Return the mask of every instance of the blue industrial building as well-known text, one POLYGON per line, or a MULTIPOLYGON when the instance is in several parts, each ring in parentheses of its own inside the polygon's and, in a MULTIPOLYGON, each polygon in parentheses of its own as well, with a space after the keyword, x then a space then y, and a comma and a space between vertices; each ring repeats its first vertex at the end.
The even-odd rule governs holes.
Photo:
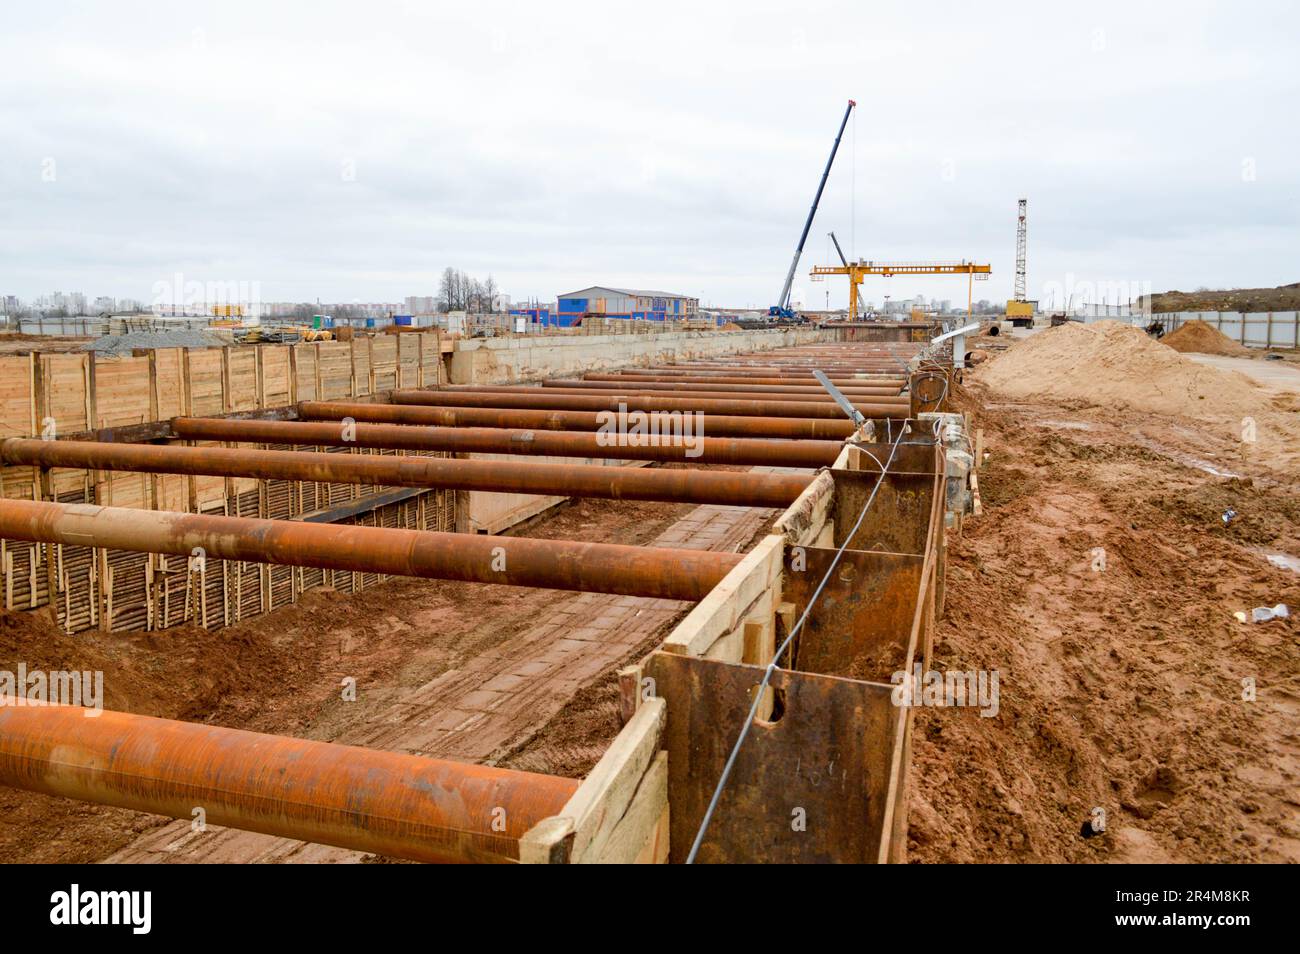
POLYGON ((699 301, 695 298, 663 291, 594 286, 559 296, 555 322, 561 326, 571 326, 586 315, 610 318, 659 320, 663 321, 698 317, 699 301))

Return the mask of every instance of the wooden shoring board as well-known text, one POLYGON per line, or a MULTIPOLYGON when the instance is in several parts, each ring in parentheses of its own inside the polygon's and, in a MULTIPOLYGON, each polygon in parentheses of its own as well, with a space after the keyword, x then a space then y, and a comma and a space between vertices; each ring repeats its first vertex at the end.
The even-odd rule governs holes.
POLYGON ((687 615, 663 642, 665 651, 693 655, 707 655, 741 661, 745 623, 752 622, 771 627, 780 592, 780 571, 785 539, 781 534, 769 534, 752 549, 687 615), (717 643, 724 643, 715 650, 717 643))
POLYGON ((661 750, 665 721, 665 702, 661 699, 649 699, 642 705, 558 815, 543 820, 521 838, 519 858, 524 863, 662 863, 668 859, 668 756, 661 750))

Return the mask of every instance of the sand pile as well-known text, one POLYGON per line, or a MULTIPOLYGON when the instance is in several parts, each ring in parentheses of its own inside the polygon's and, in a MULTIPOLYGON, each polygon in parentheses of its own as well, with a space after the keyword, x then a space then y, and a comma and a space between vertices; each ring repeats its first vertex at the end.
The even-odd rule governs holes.
POLYGON ((1160 339, 1161 343, 1170 347, 1179 352, 1231 356, 1249 356, 1249 350, 1238 343, 1233 341, 1204 321, 1197 319, 1184 324, 1176 330, 1160 339))
POLYGON ((1149 337, 1136 327, 1108 320, 1089 324, 1072 322, 1034 335, 984 365, 978 370, 978 379, 1003 396, 1025 399, 1077 400, 1104 407, 1123 407, 1169 415, 1183 415, 1211 419, 1258 414, 1267 407, 1267 397, 1248 377, 1237 372, 1227 372, 1196 363, 1149 337))

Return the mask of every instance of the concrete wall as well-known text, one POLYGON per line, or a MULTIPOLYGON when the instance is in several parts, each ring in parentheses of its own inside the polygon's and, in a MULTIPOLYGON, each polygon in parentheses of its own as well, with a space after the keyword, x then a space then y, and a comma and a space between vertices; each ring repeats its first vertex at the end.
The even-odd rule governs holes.
POLYGON ((834 333, 801 328, 795 329, 724 332, 672 332, 655 334, 570 336, 533 336, 461 340, 448 359, 449 382, 455 384, 494 384, 528 382, 595 371, 754 350, 764 350, 834 340, 834 333))

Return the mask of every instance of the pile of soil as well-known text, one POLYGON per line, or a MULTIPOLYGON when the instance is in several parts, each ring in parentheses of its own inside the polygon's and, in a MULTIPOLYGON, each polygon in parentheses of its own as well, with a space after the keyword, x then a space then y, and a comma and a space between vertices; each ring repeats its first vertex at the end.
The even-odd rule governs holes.
POLYGON ((1150 296, 1150 307, 1153 312, 1202 311, 1258 312, 1271 311, 1290 311, 1300 309, 1300 282, 1270 288, 1209 290, 1203 289, 1193 292, 1184 292, 1172 290, 1150 296))
POLYGON ((1241 372, 1221 370, 1184 356, 1129 325, 1110 320, 1089 324, 1073 322, 1034 335, 1018 342, 1007 351, 972 370, 970 380, 1001 396, 1026 403, 1065 403, 1075 408, 1094 407, 1120 411, 1136 423, 1145 415, 1189 418, 1201 423, 1213 423, 1215 435, 1231 443, 1238 457, 1254 460, 1263 467, 1290 476, 1300 457, 1300 402, 1295 395, 1272 393, 1241 372))
POLYGON ((1035 334, 981 367, 978 379, 996 393, 1013 398, 1079 401, 1093 406, 1124 407, 1139 411, 1213 419, 1258 415, 1266 399, 1251 379, 1237 372, 1226 372, 1191 361, 1128 324, 1107 320, 1089 324, 1073 322, 1035 334))
POLYGON ((1181 353, 1197 353, 1240 357, 1249 355, 1249 350, 1238 343, 1231 340, 1215 328, 1199 318, 1184 324, 1176 330, 1160 339, 1161 343, 1166 345, 1181 353))

